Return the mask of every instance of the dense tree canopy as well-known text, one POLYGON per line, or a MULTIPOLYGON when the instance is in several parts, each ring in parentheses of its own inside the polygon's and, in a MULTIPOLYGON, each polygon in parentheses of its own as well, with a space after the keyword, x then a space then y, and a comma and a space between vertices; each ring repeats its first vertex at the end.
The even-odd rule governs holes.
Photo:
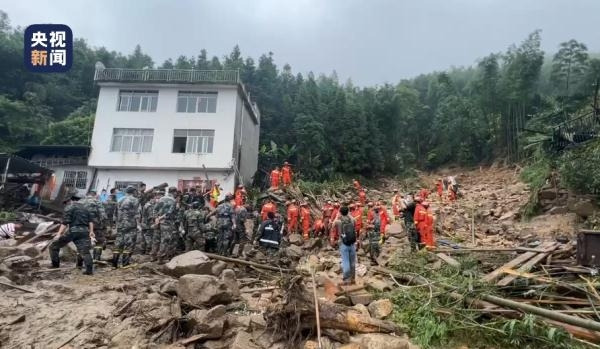
MULTIPOLYGON (((256 59, 244 56, 238 46, 221 58, 209 55, 203 48, 196 57, 179 56, 159 64, 159 68, 202 69, 239 69, 243 81, 262 112, 260 166, 265 169, 285 159, 292 161, 306 178, 320 179, 339 172, 368 175, 380 172, 399 173, 415 166, 429 168, 451 163, 470 165, 502 158, 519 161, 526 153, 524 129, 540 126, 540 131, 547 131, 549 123, 539 118, 557 114, 562 116, 551 118, 552 123, 564 121, 568 114, 556 112, 558 108, 574 110, 588 103, 594 89, 592 85, 600 76, 600 60, 589 56, 585 44, 572 40, 561 44, 552 59, 540 49, 541 31, 534 31, 519 44, 481 59, 474 66, 424 74, 392 84, 358 88, 350 81, 340 83, 335 72, 328 75, 296 74, 289 65, 277 66, 271 51, 256 59)), ((33 74, 25 70, 22 63, 23 29, 11 27, 7 15, 0 13, 0 151, 9 151, 23 143, 78 144, 89 142, 97 89, 93 82, 94 65, 98 60, 108 67, 151 68, 156 64, 138 45, 129 56, 102 48, 92 48, 82 39, 76 39, 73 68, 66 74, 33 74)))

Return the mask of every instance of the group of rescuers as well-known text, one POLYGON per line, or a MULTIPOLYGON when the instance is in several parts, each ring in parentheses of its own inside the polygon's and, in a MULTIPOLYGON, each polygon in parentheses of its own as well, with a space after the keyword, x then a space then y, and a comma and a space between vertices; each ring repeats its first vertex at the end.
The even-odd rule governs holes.
MULTIPOLYGON (((112 260, 113 268, 130 265, 132 253, 149 254, 153 261, 164 262, 183 251, 198 250, 230 256, 238 243, 238 256, 247 244, 257 245, 270 257, 279 251, 283 236, 300 233, 306 241, 311 238, 327 238, 332 247, 339 246, 345 283, 353 283, 357 248, 363 247, 369 254, 372 264, 376 262, 386 238, 386 229, 391 222, 384 200, 367 201, 366 191, 357 180, 353 180, 356 197, 356 202, 327 201, 318 214, 311 211, 306 197, 300 204, 295 200, 286 202, 285 218, 280 214, 276 203, 268 196, 259 213, 247 203, 247 194, 243 185, 239 185, 234 194, 226 194, 224 200, 217 201, 213 192, 221 190, 216 182, 210 190, 201 190, 200 186, 181 192, 176 188, 163 185, 147 190, 143 183, 137 188, 130 186, 125 189, 125 196, 118 201, 114 188, 105 202, 101 202, 95 190, 90 190, 83 199, 76 194, 67 196, 62 223, 49 249, 52 266, 56 268, 60 267, 59 250, 72 241, 77 248, 77 267, 85 267, 84 274, 93 274, 93 260, 100 260, 111 232, 115 235, 112 260)), ((416 196, 411 193, 403 196, 396 189, 392 198, 392 211, 395 221, 403 217, 405 229, 412 250, 434 247, 434 215, 427 200, 430 191, 422 188, 416 196)), ((435 188, 441 201, 445 198, 443 191, 447 191, 448 201, 456 200, 457 183, 441 178, 435 188)), ((292 184, 291 166, 286 162, 282 168, 283 189, 292 184)), ((271 175, 271 189, 279 188, 279 177, 275 183, 271 175)))

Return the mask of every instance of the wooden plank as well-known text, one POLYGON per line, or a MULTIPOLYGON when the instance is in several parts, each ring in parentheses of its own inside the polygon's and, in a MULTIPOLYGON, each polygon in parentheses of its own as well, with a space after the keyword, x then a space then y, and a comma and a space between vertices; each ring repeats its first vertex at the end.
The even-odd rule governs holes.
POLYGON ((487 282, 492 282, 498 278, 503 274, 505 269, 511 269, 521 264, 534 257, 538 253, 534 252, 527 252, 522 254, 510 261, 505 264, 499 268, 486 275, 482 279, 482 281, 487 282))
POLYGON ((29 293, 34 293, 36 292, 25 288, 20 287, 16 285, 11 284, 3 282, 0 281, 0 285, 6 286, 9 287, 23 291, 29 293))
MULTIPOLYGON (((529 272, 535 265, 539 263, 544 259, 558 247, 558 243, 551 243, 548 247, 547 245, 548 252, 538 254, 538 255, 532 258, 521 266, 516 271, 521 273, 525 272, 529 272)), ((507 275, 496 284, 502 286, 506 286, 513 282, 514 280, 518 278, 518 275, 507 275)))
POLYGON ((441 259, 448 264, 454 267, 460 268, 460 262, 459 262, 455 259, 443 253, 437 253, 436 256, 441 259))

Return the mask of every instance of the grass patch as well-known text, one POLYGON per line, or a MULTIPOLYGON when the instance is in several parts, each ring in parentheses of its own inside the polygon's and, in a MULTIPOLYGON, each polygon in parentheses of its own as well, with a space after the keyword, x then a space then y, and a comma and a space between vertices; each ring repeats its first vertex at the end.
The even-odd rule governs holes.
POLYGON ((530 218, 539 213, 540 208, 539 201, 539 192, 545 184, 552 172, 552 163, 550 159, 542 155, 538 157, 531 163, 525 167, 521 173, 521 179, 530 186, 531 192, 528 203, 521 209, 521 215, 526 219, 530 218))

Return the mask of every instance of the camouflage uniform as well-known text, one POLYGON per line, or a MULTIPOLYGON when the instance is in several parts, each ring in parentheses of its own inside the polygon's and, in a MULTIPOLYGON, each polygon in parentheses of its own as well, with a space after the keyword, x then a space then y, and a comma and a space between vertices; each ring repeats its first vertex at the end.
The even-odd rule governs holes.
POLYGON ((205 252, 215 253, 218 252, 217 247, 218 247, 217 238, 218 235, 217 230, 217 221, 215 217, 212 217, 204 226, 204 240, 205 244, 204 249, 205 252))
POLYGON ((117 211, 117 204, 116 200, 112 194, 107 201, 103 203, 105 212, 107 216, 107 223, 106 221, 107 228, 107 232, 106 236, 107 240, 112 235, 114 235, 114 231, 115 227, 117 211))
POLYGON ((79 202, 83 204, 90 213, 94 224, 94 231, 96 242, 96 244, 93 248, 93 260, 101 260, 101 255, 103 250, 106 246, 106 234, 107 236, 106 227, 106 223, 108 219, 104 206, 96 197, 92 196, 87 196, 79 202))
POLYGON ((122 265, 125 266, 129 264, 129 261, 136 242, 137 228, 137 223, 140 219, 140 209, 139 200, 131 194, 127 194, 118 204, 117 238, 115 244, 117 249, 113 257, 113 266, 118 267, 119 255, 123 254, 122 265))
POLYGON ((81 255, 86 268, 85 274, 92 274, 93 270, 93 262, 90 254, 91 242, 89 235, 89 223, 93 221, 93 217, 84 205, 78 202, 74 202, 65 207, 62 224, 69 226, 68 231, 51 244, 49 250, 50 256, 53 267, 58 268, 60 265, 59 253, 61 248, 65 246, 70 242, 74 243, 77 249, 79 255, 81 255))
POLYGON ((185 236, 185 246, 186 252, 193 249, 204 250, 205 245, 204 236, 204 223, 206 216, 206 214, 204 210, 197 208, 191 208, 186 211, 184 215, 184 224, 186 233, 185 236))
POLYGON ((233 232, 232 230, 234 222, 234 211, 233 207, 230 202, 226 201, 217 206, 216 211, 217 216, 218 242, 218 253, 222 255, 230 255, 230 245, 232 244, 233 236, 233 232))
POLYGON ((160 243, 160 247, 158 251, 158 259, 164 259, 169 258, 175 255, 176 251, 178 235, 176 228, 177 210, 176 205, 176 201, 172 194, 168 194, 168 195, 161 197, 156 205, 156 216, 161 218, 160 223, 160 232, 161 238, 160 243))
POLYGON ((154 210, 156 204, 153 200, 149 200, 151 201, 146 202, 142 209, 141 216, 141 232, 139 232, 141 253, 146 254, 152 250, 154 233, 152 226, 154 222, 155 217, 154 210))
POLYGON ((380 227, 381 227, 381 223, 378 212, 376 213, 373 220, 372 224, 372 228, 367 232, 368 246, 369 254, 372 261, 376 262, 376 259, 380 256, 381 250, 379 242, 381 238, 380 227))
POLYGON ((239 256, 243 250, 246 243, 249 242, 248 236, 246 234, 246 221, 250 216, 245 206, 240 206, 235 208, 235 217, 236 227, 233 231, 233 240, 231 244, 229 254, 232 255, 235 244, 239 244, 238 251, 239 256))

